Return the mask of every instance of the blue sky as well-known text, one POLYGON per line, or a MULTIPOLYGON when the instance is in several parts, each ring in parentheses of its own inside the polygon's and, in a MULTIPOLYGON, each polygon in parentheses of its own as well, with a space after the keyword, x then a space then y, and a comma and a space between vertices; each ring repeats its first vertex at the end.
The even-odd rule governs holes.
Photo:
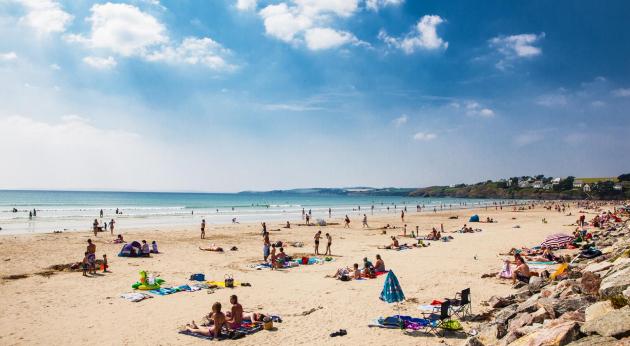
POLYGON ((378 0, 257 0, 175 1, 137 0, 122 2, 1 0, 0 5, 0 147, 4 148, 0 188, 106 189, 224 191, 321 186, 421 186, 467 182, 526 174, 608 176, 630 171, 630 3, 626 1, 553 1, 505 2, 378 0))

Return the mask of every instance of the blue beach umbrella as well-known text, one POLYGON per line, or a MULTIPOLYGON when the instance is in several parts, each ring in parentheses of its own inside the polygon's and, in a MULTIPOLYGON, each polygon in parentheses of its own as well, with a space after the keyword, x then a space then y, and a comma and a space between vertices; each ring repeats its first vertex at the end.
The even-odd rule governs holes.
POLYGON ((401 302, 405 300, 404 294, 398 280, 396 276, 392 270, 390 270, 387 275, 382 292, 381 291, 380 299, 388 303, 392 303, 401 302))

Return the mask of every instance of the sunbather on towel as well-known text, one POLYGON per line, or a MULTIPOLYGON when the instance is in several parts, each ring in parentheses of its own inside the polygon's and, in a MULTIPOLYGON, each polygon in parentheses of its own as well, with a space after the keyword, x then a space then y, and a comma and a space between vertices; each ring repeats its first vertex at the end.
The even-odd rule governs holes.
POLYGON ((230 303, 232 304, 231 311, 226 313, 227 321, 229 328, 234 330, 239 328, 241 326, 243 319, 243 310, 242 306, 238 302, 238 298, 235 294, 230 297, 230 303))
POLYGON ((226 325, 226 318, 225 314, 221 312, 221 305, 219 302, 215 302, 212 307, 212 312, 210 316, 210 320, 213 325, 208 328, 199 328, 193 320, 191 324, 187 324, 186 329, 191 332, 207 336, 212 336, 216 338, 220 336, 221 331, 226 325))
POLYGON ((398 241, 395 236, 391 236, 392 242, 391 244, 383 247, 379 247, 379 248, 384 249, 399 249, 400 247, 400 245, 398 241))
POLYGON ((222 252, 224 251, 222 247, 217 246, 213 243, 210 247, 206 248, 199 247, 200 250, 207 251, 218 252, 222 252))

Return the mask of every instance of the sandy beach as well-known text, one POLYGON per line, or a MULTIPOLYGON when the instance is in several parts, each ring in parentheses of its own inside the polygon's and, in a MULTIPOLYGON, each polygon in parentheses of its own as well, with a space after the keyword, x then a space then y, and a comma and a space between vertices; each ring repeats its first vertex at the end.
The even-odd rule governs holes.
MULTIPOLYGON (((394 213, 370 217, 370 229, 361 229, 359 214, 352 215, 352 228, 307 226, 284 229, 278 224, 269 224, 272 241, 303 242, 302 248, 288 246, 285 250, 289 255, 312 253, 313 235, 319 229, 332 235, 334 262, 275 271, 251 269, 251 265, 262 262, 262 242, 259 224, 239 224, 208 227, 206 240, 200 240, 198 229, 126 230, 121 227, 126 240, 157 240, 162 253, 148 258, 117 258, 121 245, 112 243, 113 237, 108 234, 71 233, 5 236, 0 238, 1 267, 0 328, 0 343, 7 345, 30 344, 83 344, 87 343, 119 345, 162 344, 203 344, 209 341, 178 334, 178 327, 194 320, 199 321, 217 300, 227 307, 230 294, 237 294, 245 310, 277 314, 284 318, 275 331, 262 331, 239 340, 222 342, 252 345, 268 342, 284 344, 347 344, 378 345, 394 342, 398 344, 460 344, 464 339, 424 335, 406 335, 399 330, 369 328, 368 323, 374 318, 396 314, 395 307, 379 300, 384 278, 345 282, 324 277, 340 267, 360 263, 364 256, 373 261, 376 254, 381 254, 388 269, 394 269, 408 300, 397 307, 402 314, 421 315, 417 305, 452 296, 461 289, 471 287, 474 312, 484 310, 480 303, 494 295, 504 295, 512 290, 511 285, 494 278, 481 278, 481 274, 499 271, 502 257, 497 255, 513 247, 536 245, 547 235, 560 231, 570 231, 576 217, 539 208, 514 213, 509 207, 502 210, 466 210, 432 213, 409 213, 405 220, 409 231, 418 225, 423 235, 442 222, 447 233, 461 227, 472 213, 493 218, 499 222, 474 224, 483 232, 468 234, 453 233, 451 242, 431 242, 429 247, 402 251, 382 250, 376 246, 389 244, 389 236, 400 234, 402 230, 388 230, 386 235, 376 228, 386 225, 402 226, 399 214, 394 213), (144 270, 158 274, 171 285, 185 284, 192 273, 205 273, 207 279, 223 280, 225 274, 233 274, 236 280, 251 283, 251 287, 180 293, 132 303, 120 298, 121 294, 133 291, 129 286, 138 280, 138 271, 144 270), (98 259, 104 254, 108 254, 111 273, 85 278, 78 272, 51 272, 47 267, 81 261, 88 237, 96 241, 98 259), (236 245, 239 250, 217 253, 198 250, 199 246, 207 247, 213 243, 226 249, 236 245), (348 331, 347 336, 331 338, 329 334, 341 328, 348 331), (7 279, 12 275, 26 275, 18 279, 7 279)), ((413 239, 400 237, 401 244, 413 239)))

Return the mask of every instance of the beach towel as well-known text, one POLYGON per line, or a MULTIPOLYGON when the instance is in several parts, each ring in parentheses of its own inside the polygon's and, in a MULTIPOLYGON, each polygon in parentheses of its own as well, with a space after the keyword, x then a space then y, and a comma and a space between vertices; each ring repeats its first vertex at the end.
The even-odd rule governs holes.
MULTIPOLYGON (((246 335, 250 335, 262 330, 263 328, 262 323, 243 323, 240 327, 234 330, 232 335, 227 335, 224 331, 219 338, 219 340, 230 339, 238 339, 246 335)), ((214 336, 207 336, 194 333, 189 331, 185 330, 178 332, 181 334, 196 337, 201 339, 210 340, 214 340, 214 336)))
POLYGON ((137 302, 141 301, 145 299, 154 298, 150 295, 145 293, 138 293, 134 292, 132 293, 126 293, 121 295, 121 299, 122 298, 131 302, 137 302))
MULTIPOLYGON (((225 282, 226 281, 207 281, 206 283, 211 286, 216 286, 224 288, 226 287, 225 282)), ((233 284, 234 287, 241 286, 241 282, 237 281, 234 281, 233 284)))
POLYGON ((512 276, 512 271, 511 266, 507 261, 504 265, 502 270, 499 275, 500 278, 510 279, 512 276))

